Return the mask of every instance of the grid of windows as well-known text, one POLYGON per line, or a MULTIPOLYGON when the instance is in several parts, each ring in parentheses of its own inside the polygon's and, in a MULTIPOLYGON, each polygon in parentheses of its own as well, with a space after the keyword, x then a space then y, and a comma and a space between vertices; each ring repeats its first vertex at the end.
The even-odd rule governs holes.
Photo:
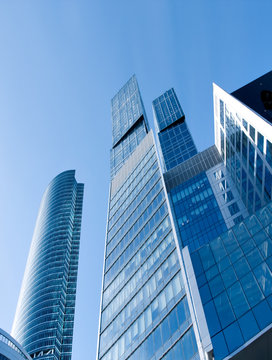
POLYGON ((159 131, 163 130, 176 121, 184 117, 184 114, 176 95, 174 89, 172 88, 153 101, 152 103, 157 123, 157 126, 159 131))
MULTIPOLYGON (((192 327, 188 305, 180 270, 180 263, 177 255, 166 203, 165 192, 163 188, 155 147, 153 143, 147 150, 146 148, 139 157, 141 143, 138 148, 137 162, 120 185, 111 192, 109 207, 103 289, 101 308, 100 329, 98 359, 109 360, 119 360, 144 358, 150 360, 157 355, 161 357, 170 352, 178 340, 181 345, 176 347, 180 352, 180 356, 190 341, 194 344, 193 355, 197 353, 194 336, 186 335, 192 327)), ((185 359, 191 359, 192 350, 185 359)))
POLYGON ((113 146, 115 146, 120 140, 131 128, 141 116, 145 114, 144 108, 141 97, 137 81, 135 76, 132 76, 128 81, 118 92, 113 98, 111 102, 112 120, 113 125, 112 128, 112 132, 113 146))
POLYGON ((77 277, 81 220, 83 196, 83 184, 78 184, 75 179, 75 170, 63 172, 53 179, 45 191, 41 204, 35 229, 25 273, 12 331, 13 335, 32 357, 36 357, 44 351, 47 355, 47 360, 70 360, 72 355, 72 346, 77 277))
POLYGON ((221 154, 230 173, 242 197, 244 203, 250 213, 253 213, 272 199, 272 193, 271 189, 272 183, 272 144, 265 136, 256 130, 253 125, 249 124, 245 119, 241 120, 238 114, 233 114, 228 107, 221 99, 219 103, 220 108, 220 122, 221 154), (225 122, 222 121, 221 117, 224 117, 225 122))
POLYGON ((156 122, 156 126, 158 133, 159 145, 162 155, 162 159, 164 163, 165 170, 168 170, 187 160, 191 157, 197 154, 197 150, 190 133, 185 122, 185 117, 176 95, 174 89, 170 89, 153 101, 153 108, 156 122))
POLYGON ((113 98, 111 104, 113 126, 112 131, 113 147, 111 150, 111 177, 113 178, 120 169, 131 153, 135 150, 137 146, 144 138, 148 130, 148 125, 146 119, 145 110, 142 101, 137 81, 135 76, 132 76, 129 80, 113 98))
POLYGON ((267 206, 257 211, 255 215, 251 215, 241 223, 236 225, 230 230, 208 244, 195 251, 191 256, 208 325, 214 349, 215 358, 219 360, 224 358, 257 334, 272 322, 272 202, 267 206))
MULTIPOLYGON (((182 243, 182 247, 188 245, 191 251, 196 249, 214 238, 227 229, 226 225, 220 210, 209 181, 205 172, 203 172, 173 189, 172 189, 170 193, 182 243)), ((227 183, 224 179, 224 187, 227 183)))
POLYGON ((196 147, 192 139, 191 135, 185 122, 181 123, 183 124, 178 124, 173 127, 166 129, 158 134, 159 140, 164 161, 166 170, 168 170, 187 160, 193 156, 197 154, 196 147))

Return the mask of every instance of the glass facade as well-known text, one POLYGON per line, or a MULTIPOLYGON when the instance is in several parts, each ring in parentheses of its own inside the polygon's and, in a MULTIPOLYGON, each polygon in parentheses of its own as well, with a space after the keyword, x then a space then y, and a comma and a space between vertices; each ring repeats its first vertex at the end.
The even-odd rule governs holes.
POLYGON ((0 360, 31 360, 31 358, 18 342, 14 339, 7 333, 4 330, 0 329, 0 360))
MULTIPOLYGON (((171 190, 170 194, 183 248, 188 245, 191 251, 196 249, 227 230, 226 224, 221 212, 209 180, 205 172, 200 173, 200 174, 171 190)), ((232 194, 229 190, 228 195, 232 194)))
POLYGON ((112 129, 112 136, 113 146, 111 150, 111 176, 113 177, 120 169, 124 163, 142 140, 148 131, 148 125, 137 81, 135 76, 132 76, 129 80, 113 98, 111 104, 113 126, 112 129))
POLYGON ((83 184, 76 183, 75 176, 75 170, 70 170, 62 173, 55 177, 48 186, 43 196, 32 241, 31 246, 12 330, 12 334, 33 358, 37 357, 49 360, 71 360, 77 276, 81 222, 83 194, 83 184))
POLYGON ((112 176, 110 189, 97 360, 108 360, 143 359, 147 360, 212 359, 219 360, 232 357, 238 351, 266 332, 272 323, 272 209, 271 203, 272 181, 272 149, 271 128, 259 117, 248 108, 245 115, 241 102, 236 106, 228 102, 225 93, 215 94, 215 135, 216 145, 198 153, 186 124, 184 114, 173 89, 166 92, 152 103, 158 137, 158 150, 156 150, 152 132, 148 132, 148 126, 135 77, 132 82, 141 108, 135 117, 124 115, 124 130, 120 128, 120 118, 114 117, 122 108, 131 109, 135 100, 127 86, 132 80, 127 83, 115 97, 113 113, 113 143, 111 162, 112 176), (117 157, 113 150, 126 145, 135 138, 134 146, 116 161, 117 157), (159 159, 163 165, 161 171, 159 159))
MULTIPOLYGON (((150 359, 172 359, 176 356, 186 359, 198 359, 199 355, 183 279, 181 273, 181 266, 172 228, 163 180, 152 132, 148 132, 117 173, 112 179, 110 190, 103 283, 97 359, 101 360, 150 359)), ((132 134, 137 130, 133 124, 128 132, 132 134)), ((132 97, 127 96, 127 108, 132 97)), ((113 127, 117 126, 114 117, 113 127)))
POLYGON ((259 116, 253 113, 242 104, 237 107, 237 104, 231 96, 222 92, 216 89, 215 113, 220 109, 220 116, 215 117, 216 133, 216 141, 218 145, 218 149, 222 155, 223 159, 228 170, 232 177, 244 203, 247 208, 249 213, 253 213, 269 202, 272 198, 272 164, 271 160, 272 146, 272 136, 271 125, 259 116))
POLYGON ((223 359, 243 345, 272 323, 272 202, 229 230, 191 254, 193 264, 202 301, 206 316, 214 350, 215 359, 223 359))
POLYGON ((185 116, 175 93, 174 89, 170 89, 153 101, 153 109, 158 138, 160 151, 164 167, 164 170, 168 170, 183 162, 197 154, 197 150, 186 123, 185 120, 185 116))

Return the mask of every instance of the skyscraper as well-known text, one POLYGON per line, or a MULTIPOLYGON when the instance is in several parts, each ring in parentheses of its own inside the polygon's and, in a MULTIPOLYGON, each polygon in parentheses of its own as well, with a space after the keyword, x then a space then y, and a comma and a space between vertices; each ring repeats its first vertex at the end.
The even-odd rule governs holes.
POLYGON ((136 80, 133 76, 112 100, 113 130, 112 169, 116 169, 114 164, 119 164, 119 171, 112 172, 110 192, 104 270, 97 359, 101 360, 130 359, 151 359, 154 354, 159 358, 167 353, 187 354, 185 359, 189 359, 197 354, 198 350, 184 284, 168 206, 167 199, 152 132, 149 129, 136 80), (120 156, 115 150, 117 142, 120 149, 129 149, 120 156), (120 129, 120 117, 123 121, 120 129), (117 129, 120 134, 116 137, 117 129))
POLYGON ((38 215, 24 276, 12 330, 12 335, 26 350, 32 358, 38 358, 50 360, 71 360, 72 344, 76 291, 82 207, 84 185, 76 182, 74 169, 60 174, 53 179, 48 186, 43 196, 38 215))
POLYGON ((187 126, 185 119, 185 115, 176 96, 174 89, 170 89, 153 101, 153 111, 155 119, 155 126, 157 131, 159 152, 161 155, 164 170, 167 171, 197 154, 197 150, 192 137, 187 126))
MULTIPOLYGON (((152 133, 146 125, 134 148, 123 159, 111 180, 98 346, 97 360, 146 359, 176 359, 270 359, 272 355, 271 341, 272 325, 272 220, 271 196, 272 186, 272 136, 270 116, 271 72, 230 95, 214 85, 215 145, 198 153, 185 121, 185 117, 173 88, 152 102, 158 137, 158 152, 155 146, 152 133)), ((119 145, 127 137, 127 133, 136 137, 135 126, 126 124, 119 145)), ((147 124, 141 100, 142 110, 133 122, 147 124)), ((134 76, 117 95, 126 94, 131 82, 137 82, 134 76)), ((127 96, 123 101, 128 108, 131 97, 127 96)), ((113 134, 117 124, 113 116, 113 134)))

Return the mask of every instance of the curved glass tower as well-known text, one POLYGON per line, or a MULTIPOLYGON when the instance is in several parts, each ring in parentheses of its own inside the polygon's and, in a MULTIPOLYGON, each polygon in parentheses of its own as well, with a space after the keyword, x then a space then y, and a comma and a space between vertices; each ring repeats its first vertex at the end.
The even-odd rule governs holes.
POLYGON ((12 330, 12 334, 33 358, 52 360, 71 360, 72 343, 76 290, 81 221, 84 184, 77 183, 74 169, 60 174, 53 179, 48 186, 43 196, 38 215, 22 285, 12 330))

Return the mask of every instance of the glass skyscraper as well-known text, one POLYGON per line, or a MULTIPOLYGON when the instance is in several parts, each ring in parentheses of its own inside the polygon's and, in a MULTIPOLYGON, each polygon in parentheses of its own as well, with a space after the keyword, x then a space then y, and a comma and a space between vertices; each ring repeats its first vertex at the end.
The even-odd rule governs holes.
POLYGON ((174 89, 170 89, 153 101, 153 111, 155 119, 155 125, 159 142, 158 144, 162 162, 166 171, 185 161, 193 156, 197 154, 197 150, 189 130, 185 121, 185 116, 175 93, 174 89))
POLYGON ((148 125, 143 104, 139 90, 137 81, 134 75, 130 80, 113 98, 111 104, 113 128, 112 135, 111 164, 111 173, 112 177, 117 173, 131 153, 135 150, 137 146, 142 140, 148 131, 148 125))
POLYGON ((153 110, 158 139, 158 151, 147 122, 138 86, 134 76, 113 99, 123 99, 118 103, 113 101, 113 150, 117 146, 123 149, 130 139, 135 139, 132 147, 116 159, 117 153, 112 150, 112 177, 110 191, 97 360, 142 359, 148 360, 211 359, 255 360, 272 358, 271 334, 272 336, 272 209, 271 205, 272 179, 271 83, 272 72, 231 94, 225 92, 214 84, 215 145, 201 152, 197 151, 185 121, 185 117, 174 90, 170 90, 153 101, 153 110), (123 116, 122 133, 120 133, 120 114, 124 106, 128 109, 132 109, 131 98, 138 99, 139 110, 134 116, 123 116), (116 131, 121 134, 116 138, 116 131), (135 90, 132 96, 131 87, 135 90))
POLYGON ((112 170, 115 164, 120 164, 120 168, 112 178, 110 189, 103 286, 99 332, 98 352, 97 356, 98 360, 147 359, 160 358, 174 354, 185 359, 198 359, 198 349, 181 269, 180 261, 174 236, 167 198, 154 141, 153 135, 148 126, 136 79, 132 77, 112 100, 113 130, 112 170), (133 146, 116 162, 115 143, 123 150, 129 142, 131 138, 133 146), (141 111, 123 116, 122 133, 120 127, 120 113, 128 113, 127 109, 137 108, 141 111), (137 98, 138 104, 134 105, 137 98), (116 139, 117 129, 119 134, 116 139))
POLYGON ((28 259, 22 285, 12 330, 12 335, 24 348, 32 358, 51 360, 71 360, 77 276, 79 249, 83 194, 84 185, 79 183, 75 179, 75 170, 70 170, 60 174, 51 181, 43 195, 37 219, 28 259))

